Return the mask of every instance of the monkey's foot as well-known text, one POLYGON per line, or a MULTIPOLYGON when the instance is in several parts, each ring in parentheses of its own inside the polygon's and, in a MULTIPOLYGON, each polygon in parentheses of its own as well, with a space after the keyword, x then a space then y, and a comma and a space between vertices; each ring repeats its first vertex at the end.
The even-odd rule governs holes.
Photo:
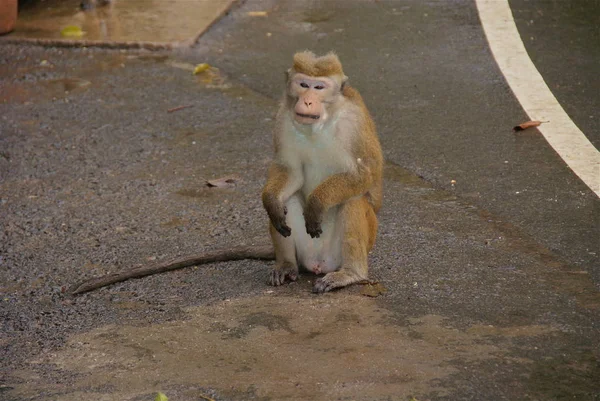
POLYGON ((330 291, 336 288, 344 287, 351 284, 362 280, 363 278, 358 277, 356 274, 349 274, 343 271, 337 271, 326 274, 324 277, 318 279, 315 283, 312 290, 313 293, 322 293, 330 291))
POLYGON ((293 265, 292 263, 286 262, 280 266, 276 266, 273 270, 270 275, 270 279, 268 283, 273 286, 278 286, 284 284, 287 278, 292 282, 297 280, 298 276, 298 267, 293 265))

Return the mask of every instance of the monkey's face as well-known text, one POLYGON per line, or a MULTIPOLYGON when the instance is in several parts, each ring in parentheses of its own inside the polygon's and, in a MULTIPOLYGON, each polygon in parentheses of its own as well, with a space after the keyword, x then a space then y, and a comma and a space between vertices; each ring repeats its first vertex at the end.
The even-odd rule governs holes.
POLYGON ((329 77, 311 77, 297 72, 292 78, 289 85, 289 94, 295 101, 293 108, 294 118, 296 122, 306 125, 313 124, 325 121, 328 117, 327 110, 327 105, 334 102, 336 94, 339 94, 340 89, 339 84, 329 77))

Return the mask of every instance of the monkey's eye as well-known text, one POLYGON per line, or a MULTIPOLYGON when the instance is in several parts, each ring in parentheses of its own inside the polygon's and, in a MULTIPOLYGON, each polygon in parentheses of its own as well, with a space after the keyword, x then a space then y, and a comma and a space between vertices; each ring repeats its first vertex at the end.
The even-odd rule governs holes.
POLYGON ((322 85, 318 85, 314 87, 316 88, 314 89, 320 90, 324 89, 324 86, 322 85))
POLYGON ((299 84, 301 85, 300 86, 304 88, 309 88, 309 85, 307 83, 303 82, 299 84))

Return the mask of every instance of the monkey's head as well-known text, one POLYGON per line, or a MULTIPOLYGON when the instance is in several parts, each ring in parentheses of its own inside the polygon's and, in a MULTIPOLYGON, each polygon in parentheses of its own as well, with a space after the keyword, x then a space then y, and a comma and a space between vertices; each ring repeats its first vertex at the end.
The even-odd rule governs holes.
POLYGON ((342 93, 343 87, 347 79, 343 72, 341 64, 337 56, 333 53, 318 57, 310 51, 295 53, 293 67, 287 71, 287 82, 288 108, 293 115, 296 122, 307 125, 326 121, 329 116, 331 105, 337 103, 342 93))

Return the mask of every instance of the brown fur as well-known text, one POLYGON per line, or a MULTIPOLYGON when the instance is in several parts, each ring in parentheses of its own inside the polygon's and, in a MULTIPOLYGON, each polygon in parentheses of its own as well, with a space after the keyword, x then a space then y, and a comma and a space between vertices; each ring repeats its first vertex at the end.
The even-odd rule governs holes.
POLYGON ((336 76, 344 76, 342 66, 340 61, 336 54, 332 52, 329 53, 324 56, 318 57, 312 52, 308 51, 295 53, 293 60, 294 60, 293 69, 297 72, 315 77, 336 76))

